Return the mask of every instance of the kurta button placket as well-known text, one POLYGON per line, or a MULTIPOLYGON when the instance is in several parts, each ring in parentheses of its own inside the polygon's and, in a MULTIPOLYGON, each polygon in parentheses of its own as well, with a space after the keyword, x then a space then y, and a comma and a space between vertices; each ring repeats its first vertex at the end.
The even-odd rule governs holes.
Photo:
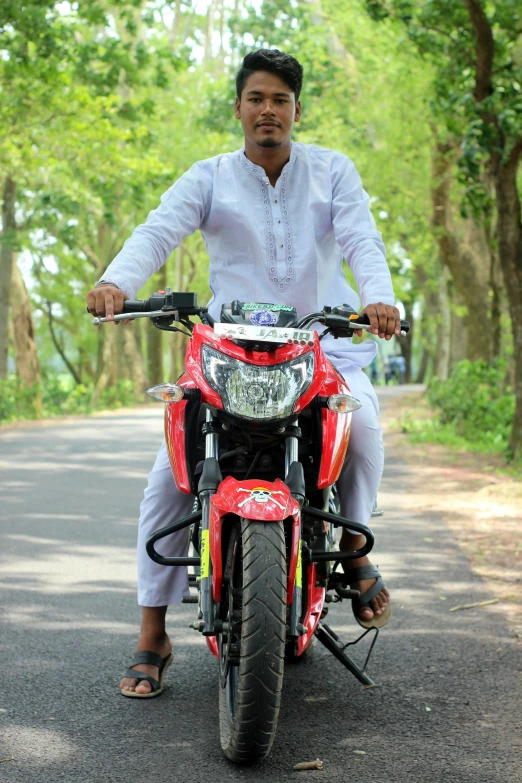
POLYGON ((261 188, 263 209, 265 214, 265 222, 268 276, 272 283, 276 285, 278 289, 283 290, 294 280, 294 269, 292 257, 292 244, 286 199, 286 185, 288 174, 295 161, 295 150, 293 147, 289 162, 285 166, 275 186, 273 188, 263 168, 251 163, 243 154, 242 162, 245 167, 259 182, 261 188))

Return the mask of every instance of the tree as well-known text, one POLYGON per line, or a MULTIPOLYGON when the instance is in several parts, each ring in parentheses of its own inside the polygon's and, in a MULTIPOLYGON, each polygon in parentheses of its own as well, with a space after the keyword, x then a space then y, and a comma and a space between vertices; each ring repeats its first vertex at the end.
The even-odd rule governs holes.
POLYGON ((490 3, 479 0, 434 0, 428 4, 407 0, 367 0, 368 10, 375 19, 401 22, 423 57, 430 61, 436 73, 434 111, 451 132, 463 130, 462 151, 458 161, 461 182, 466 189, 462 212, 472 212, 486 222, 493 204, 485 182, 492 181, 496 217, 496 241, 510 313, 514 352, 516 408, 510 442, 512 453, 516 459, 522 454, 522 228, 520 195, 516 184, 522 150, 522 70, 521 49, 522 23, 519 4, 512 0, 490 3))

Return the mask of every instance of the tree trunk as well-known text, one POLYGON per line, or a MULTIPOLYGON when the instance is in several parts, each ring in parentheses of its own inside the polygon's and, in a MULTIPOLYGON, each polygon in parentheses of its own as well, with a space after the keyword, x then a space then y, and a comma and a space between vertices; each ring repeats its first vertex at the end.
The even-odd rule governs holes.
POLYGON ((420 384, 424 384, 427 372, 430 355, 428 349, 424 346, 423 348, 421 360, 416 378, 414 383, 420 384))
MULTIPOLYGON (((170 343, 170 377, 172 382, 176 381, 184 371, 185 361, 185 352, 186 338, 184 334, 177 333, 172 335, 170 343)), ((175 252, 174 256, 175 266, 175 277, 174 282, 175 290, 179 292, 183 291, 184 265, 184 251, 182 247, 178 247, 175 252)))
POLYGON ((451 198, 451 184, 453 176, 453 168, 457 152, 454 144, 443 143, 437 140, 435 146, 432 164, 432 201, 433 213, 432 222, 439 249, 440 262, 449 269, 461 299, 467 309, 466 321, 467 327, 467 358, 490 360, 491 356, 492 337, 490 325, 490 284, 491 250, 484 227, 471 218, 467 219, 465 223, 457 226, 454 219, 451 198))
POLYGON ((458 305, 451 307, 451 336, 449 374, 458 362, 470 357, 471 352, 468 347, 469 343, 468 331, 469 319, 465 316, 460 315, 457 311, 458 305))
POLYGON ((405 374, 405 383, 411 383, 412 379, 412 351, 414 331, 413 303, 407 303, 405 306, 405 319, 409 321, 410 325, 410 330, 407 336, 398 340, 401 353, 405 360, 406 367, 405 374))
POLYGON ((437 331, 434 375, 440 380, 447 380, 449 373, 450 350, 451 344, 451 313, 449 305, 448 286, 449 273, 447 268, 443 267, 440 283, 438 309, 440 317, 440 322, 437 331))
POLYGON ((4 179, 2 214, 2 243, 0 249, 0 379, 7 377, 8 343, 9 313, 12 281, 12 272, 15 261, 16 241, 15 201, 16 197, 16 184, 8 174, 4 179))
POLYGON ((138 335, 134 328, 134 324, 132 323, 126 326, 118 327, 123 329, 124 354, 129 372, 129 377, 134 381, 134 397, 137 402, 142 402, 148 385, 142 356, 139 349, 138 342, 138 335))
POLYGON ((489 19, 484 5, 476 0, 465 0, 476 43, 475 78, 474 98, 477 105, 481 107, 482 119, 490 133, 490 168, 493 178, 496 196, 498 253, 505 285, 511 319, 513 342, 514 384, 516 404, 510 440, 510 448, 515 459, 522 457, 522 210, 517 184, 517 172, 522 150, 522 135, 516 140, 508 150, 506 137, 500 126, 499 114, 510 104, 503 103, 501 95, 494 103, 488 100, 496 88, 494 84, 495 31, 489 19))
POLYGON ((516 406, 510 441, 510 445, 514 458, 518 459, 522 454, 522 236, 521 205, 517 185, 518 156, 512 155, 510 160, 505 164, 499 164, 495 175, 495 184, 498 214, 498 223, 497 227, 499 259, 503 274, 511 319, 513 339, 514 384, 516 406))
POLYGON ((114 349, 116 341, 116 328, 123 328, 120 326, 115 328, 114 324, 110 324, 105 327, 100 327, 105 329, 99 375, 95 385, 92 400, 94 407, 99 404, 103 391, 110 385, 114 374, 114 349))
POLYGON ((52 303, 46 300, 45 305, 47 314, 49 330, 53 343, 57 351, 65 365, 73 377, 74 381, 78 384, 81 383, 81 376, 69 360, 65 352, 64 347, 61 343, 54 327, 54 320, 52 310, 52 303))
POLYGON ((214 30, 215 14, 215 4, 216 0, 210 0, 207 11, 207 22, 205 31, 204 46, 204 63, 207 67, 212 57, 212 47, 214 30))
POLYGON ((172 24, 169 30, 169 40, 172 47, 175 47, 178 41, 180 29, 181 17, 181 0, 176 0, 175 4, 174 19, 172 24))
POLYGON ((12 296, 11 309, 13 329, 13 338, 17 374, 26 386, 31 386, 41 381, 41 377, 34 333, 34 325, 32 315, 31 305, 25 284, 17 264, 14 263, 12 271, 12 296))
MULTIPOLYGON (((151 385, 162 384, 165 380, 163 373, 163 332, 157 328, 149 321, 147 324, 147 369, 148 379, 151 385)), ((155 288, 161 290, 165 290, 166 286, 166 264, 154 275, 153 279, 155 288)))
POLYGON ((502 352, 502 328, 501 323, 503 299, 503 294, 501 280, 501 271, 497 253, 491 253, 490 285, 492 293, 491 306, 491 323, 492 345, 492 359, 500 357, 502 352))

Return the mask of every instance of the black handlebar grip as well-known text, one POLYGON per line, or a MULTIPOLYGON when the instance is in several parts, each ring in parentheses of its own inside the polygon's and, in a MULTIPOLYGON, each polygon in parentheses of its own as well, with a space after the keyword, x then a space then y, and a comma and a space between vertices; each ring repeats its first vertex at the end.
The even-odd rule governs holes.
POLYGON ((123 308, 122 313, 144 312, 148 312, 150 309, 150 305, 149 300, 126 300, 123 304, 123 308))
MULTIPOLYGON (((405 320, 400 320, 401 332, 408 333, 410 329, 410 323, 405 320)), ((365 314, 358 316, 357 322, 368 325, 370 324, 370 318, 365 314)))

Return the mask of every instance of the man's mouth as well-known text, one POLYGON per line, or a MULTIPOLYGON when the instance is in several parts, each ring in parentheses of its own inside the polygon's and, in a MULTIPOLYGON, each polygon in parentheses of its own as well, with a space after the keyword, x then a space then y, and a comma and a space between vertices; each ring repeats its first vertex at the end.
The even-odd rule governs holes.
POLYGON ((280 127, 275 123, 265 122, 263 123, 259 123, 257 127, 275 127, 273 128, 280 127))

